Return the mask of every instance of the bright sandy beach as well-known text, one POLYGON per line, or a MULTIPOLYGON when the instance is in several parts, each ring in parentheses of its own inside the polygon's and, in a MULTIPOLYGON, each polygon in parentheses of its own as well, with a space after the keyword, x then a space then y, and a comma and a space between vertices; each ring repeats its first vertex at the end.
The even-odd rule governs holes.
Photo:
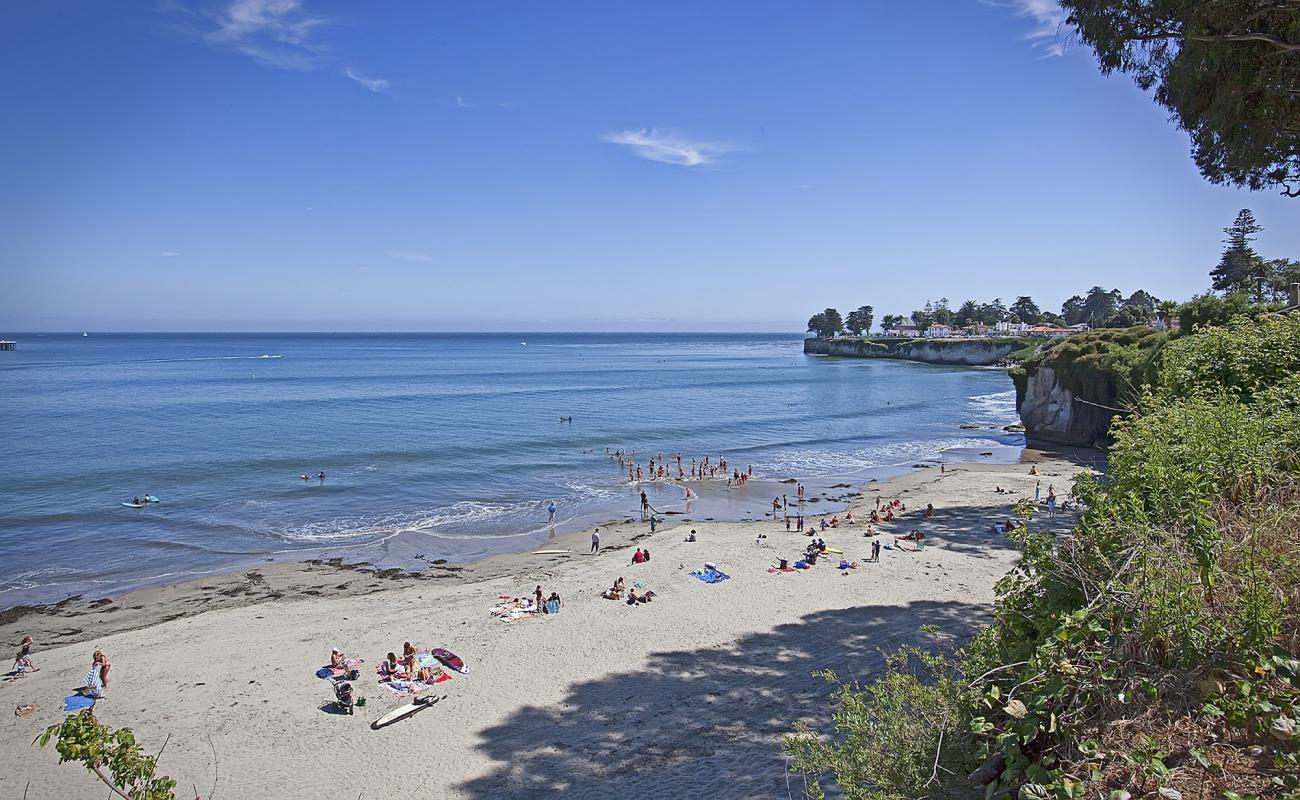
MULTIPOLYGON (((79 765, 59 765, 57 753, 31 744, 45 727, 62 719, 61 702, 88 671, 91 652, 101 648, 112 660, 111 686, 94 713, 106 725, 132 727, 148 750, 170 737, 159 770, 178 780, 177 797, 221 798, 438 798, 799 797, 799 778, 787 774, 779 739, 801 719, 828 730, 831 687, 811 673, 826 668, 865 682, 881 666, 881 652, 932 639, 920 626, 934 625, 945 640, 962 641, 988 620, 994 584, 1017 560, 1011 543, 989 529, 1021 497, 1032 497, 1035 479, 1064 497, 1081 464, 1054 454, 1026 450, 1022 463, 952 465, 869 484, 852 500, 854 515, 864 522, 878 495, 906 502, 909 514, 878 528, 882 543, 916 527, 928 535, 920 552, 884 550, 879 564, 860 563, 871 551, 862 523, 818 534, 859 566, 842 575, 833 556, 805 572, 772 574, 766 570, 781 557, 794 561, 809 541, 778 522, 666 522, 653 536, 641 522, 604 526, 601 553, 587 556, 589 533, 564 537, 555 545, 571 555, 501 555, 462 569, 435 568, 433 577, 383 576, 330 565, 274 564, 265 569, 132 593, 93 606, 85 601, 0 618, 0 638, 13 649, 25 633, 36 637, 38 673, 0 684, 8 706, 35 703, 39 710, 24 719, 7 710, 0 739, 0 798, 103 798, 107 790, 79 765), (404 642, 453 649, 471 668, 433 689, 447 697, 434 707, 378 732, 368 722, 404 702, 376 682, 374 665, 404 642), (330 684, 313 676, 335 646, 366 660, 355 688, 369 701, 352 717, 329 713, 330 684), (488 614, 499 596, 527 597, 537 584, 564 597, 563 612, 504 624, 488 614), (653 603, 633 606, 599 597, 619 575, 656 592, 653 603), (688 574, 710 561, 732 578, 711 586, 688 574), (650 563, 630 565, 635 545, 651 549, 650 563), (917 511, 933 502, 937 518, 922 521, 917 511), (698 542, 683 541, 690 528, 698 530, 698 542)), ((1064 530, 1074 519, 1066 513, 1034 524, 1064 530)))

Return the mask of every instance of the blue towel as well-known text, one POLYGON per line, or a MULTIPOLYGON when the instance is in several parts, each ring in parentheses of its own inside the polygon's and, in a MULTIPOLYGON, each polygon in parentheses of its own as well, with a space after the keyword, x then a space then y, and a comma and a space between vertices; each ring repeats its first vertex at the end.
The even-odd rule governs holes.
POLYGON ((333 677, 333 669, 329 667, 321 667, 316 673, 317 678, 326 679, 333 677))
POLYGON ((730 576, 714 568, 703 570, 698 570, 692 573, 694 576, 707 583, 712 584, 718 583, 725 580, 730 579, 730 576))
POLYGON ((80 694, 75 694, 65 698, 63 708, 64 711, 73 711, 85 709, 91 707, 95 704, 95 698, 80 694))

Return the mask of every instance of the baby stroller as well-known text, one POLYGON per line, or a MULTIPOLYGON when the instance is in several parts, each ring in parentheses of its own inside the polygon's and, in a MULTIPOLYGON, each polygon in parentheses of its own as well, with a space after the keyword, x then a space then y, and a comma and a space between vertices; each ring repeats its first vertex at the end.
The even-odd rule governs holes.
POLYGON ((337 710, 341 713, 345 713, 351 716, 354 712, 355 700, 352 685, 345 680, 339 680, 334 682, 335 704, 337 710))

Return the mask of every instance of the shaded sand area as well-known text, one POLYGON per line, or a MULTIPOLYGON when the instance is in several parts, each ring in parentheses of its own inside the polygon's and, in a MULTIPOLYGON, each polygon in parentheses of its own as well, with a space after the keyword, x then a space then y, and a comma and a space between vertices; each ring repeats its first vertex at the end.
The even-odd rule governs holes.
MULTIPOLYGON (((1016 561, 1011 544, 989 528, 1040 480, 1063 498, 1080 466, 1063 458, 1027 450, 1024 463, 927 469, 866 487, 854 500, 854 515, 865 521, 877 495, 902 498, 910 514, 879 529, 882 541, 917 527, 928 536, 921 552, 883 551, 881 561, 841 574, 835 556, 804 572, 771 574, 766 569, 783 556, 793 562, 809 541, 778 522, 668 523, 652 536, 643 522, 602 527, 602 553, 587 556, 589 533, 564 537, 553 545, 572 554, 498 556, 464 569, 442 566, 421 577, 360 571, 327 564, 288 565, 133 593, 106 604, 70 603, 58 609, 9 613, 0 623, 0 642, 16 644, 25 632, 37 637, 37 674, 0 684, 8 707, 34 702, 39 710, 23 719, 6 710, 0 725, 0 797, 53 798, 102 798, 106 791, 79 765, 58 765, 56 753, 30 744, 44 727, 61 719, 60 701, 81 681, 96 647, 113 660, 110 690, 95 712, 106 725, 132 727, 148 750, 172 735, 159 769, 178 781, 178 797, 238 798, 607 798, 613 796, 739 798, 788 796, 780 738, 802 718, 823 729, 829 726, 831 686, 810 674, 825 667, 865 681, 882 665, 881 651, 932 639, 918 628, 934 624, 946 639, 961 641, 989 619, 993 585, 1016 561), (367 724, 403 701, 377 683, 372 668, 405 641, 454 650, 472 669, 436 686, 441 703, 389 728, 372 732, 367 724), (366 660, 356 690, 369 702, 352 717, 330 713, 331 686, 313 676, 335 645, 366 660), (537 584, 564 597, 562 613, 505 623, 488 615, 499 596, 526 597, 537 584), (653 603, 633 606, 599 597, 619 575, 656 592, 653 603), (712 561, 732 579, 710 586, 688 572, 712 561), (630 565, 634 546, 650 547, 650 563, 630 565), (915 512, 931 502, 937 518, 925 522, 915 512), (1028 462, 1038 462, 1039 478, 1028 475, 1028 462), (693 526, 699 541, 683 541, 693 526)), ((818 534, 856 561, 871 551, 862 523, 818 534)), ((1035 523, 1064 530, 1075 518, 1064 514, 1035 523)))

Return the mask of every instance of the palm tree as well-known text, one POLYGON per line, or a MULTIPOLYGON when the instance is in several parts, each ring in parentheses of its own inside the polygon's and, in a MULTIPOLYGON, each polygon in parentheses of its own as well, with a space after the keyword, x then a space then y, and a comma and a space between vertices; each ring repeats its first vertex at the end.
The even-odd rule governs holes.
POLYGON ((1179 308, 1179 304, 1171 300, 1163 300, 1157 306, 1157 314, 1164 324, 1166 329, 1169 329, 1173 318, 1178 312, 1179 308))

